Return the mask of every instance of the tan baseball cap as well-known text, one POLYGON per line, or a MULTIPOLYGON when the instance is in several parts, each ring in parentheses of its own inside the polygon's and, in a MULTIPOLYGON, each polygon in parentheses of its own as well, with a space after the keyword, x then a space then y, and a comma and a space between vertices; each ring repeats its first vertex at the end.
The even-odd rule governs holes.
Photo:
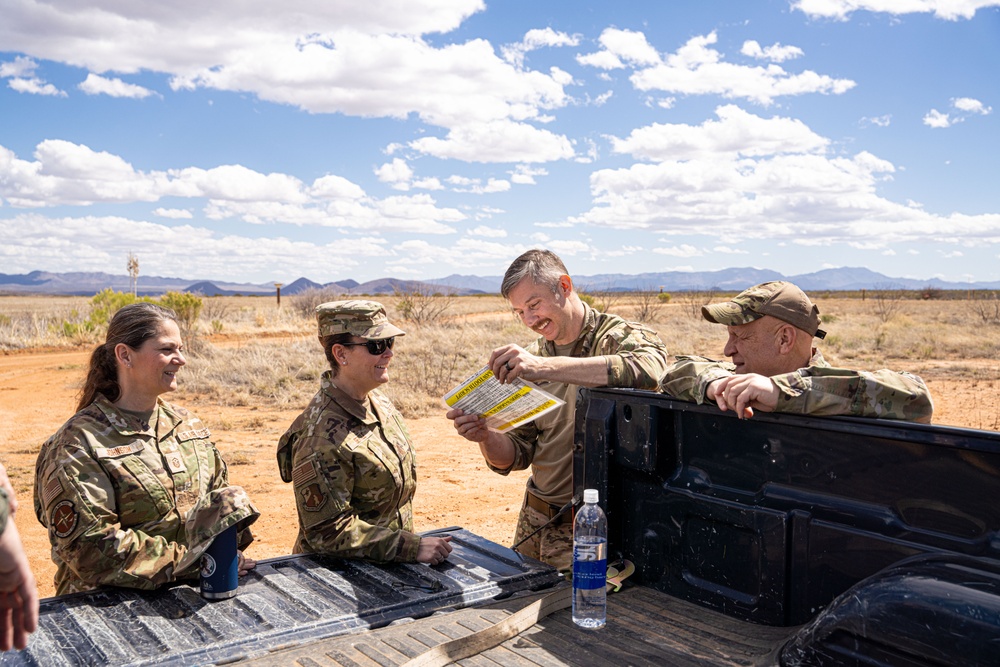
POLYGON ((320 304, 316 309, 320 337, 345 333, 368 339, 376 340, 405 335, 405 332, 389 323, 384 306, 378 302, 367 300, 346 300, 320 304))
POLYGON ((825 337, 826 332, 819 328, 820 321, 818 308, 801 289, 791 283, 782 281, 771 281, 754 286, 740 293, 730 301, 703 306, 702 313, 705 319, 712 322, 731 326, 750 323, 765 315, 771 315, 821 339, 825 337))

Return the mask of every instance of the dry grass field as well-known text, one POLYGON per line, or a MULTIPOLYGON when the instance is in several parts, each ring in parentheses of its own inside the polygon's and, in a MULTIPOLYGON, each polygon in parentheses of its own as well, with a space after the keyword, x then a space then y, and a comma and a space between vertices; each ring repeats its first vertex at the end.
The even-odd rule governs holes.
MULTIPOLYGON (((287 554, 294 539, 296 519, 290 487, 280 481, 273 456, 277 439, 315 392, 324 364, 310 313, 312 297, 283 297, 280 309, 271 297, 207 297, 187 342, 193 353, 179 377, 180 391, 166 398, 194 410, 208 425, 230 468, 232 480, 247 489, 264 514, 254 529, 257 539, 247 554, 258 559, 287 554)), ((458 437, 444 417, 440 396, 483 364, 493 347, 510 342, 525 344, 533 338, 497 296, 412 298, 393 296, 380 299, 407 335, 396 345, 388 391, 407 419, 417 452, 419 479, 415 506, 418 531, 458 524, 500 543, 510 543, 527 473, 521 472, 504 477, 488 472, 475 446, 458 437)), ((849 295, 834 293, 815 296, 829 335, 819 348, 833 365, 872 369, 885 367, 919 373, 931 388, 935 402, 935 423, 1000 431, 1000 314, 997 299, 920 299, 898 294, 849 295)), ((44 596, 53 593, 48 541, 32 512, 34 460, 40 444, 71 415, 90 352, 100 332, 66 334, 64 323, 85 321, 91 302, 83 297, 0 296, 0 459, 7 468, 22 506, 15 517, 44 596)), ((675 294, 669 302, 652 295, 596 295, 591 295, 597 307, 648 323, 660 333, 671 354, 692 353, 721 358, 725 329, 700 319, 701 303, 725 297, 721 294, 675 294)))

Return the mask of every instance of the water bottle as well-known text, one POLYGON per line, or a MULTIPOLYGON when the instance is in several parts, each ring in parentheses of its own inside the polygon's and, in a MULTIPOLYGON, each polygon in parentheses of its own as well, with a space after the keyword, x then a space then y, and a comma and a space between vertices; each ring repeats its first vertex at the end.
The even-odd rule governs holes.
POLYGON ((598 503, 599 494, 597 489, 585 489, 584 494, 584 506, 577 514, 574 524, 572 617, 575 624, 585 628, 603 628, 606 622, 607 527, 606 518, 598 503))

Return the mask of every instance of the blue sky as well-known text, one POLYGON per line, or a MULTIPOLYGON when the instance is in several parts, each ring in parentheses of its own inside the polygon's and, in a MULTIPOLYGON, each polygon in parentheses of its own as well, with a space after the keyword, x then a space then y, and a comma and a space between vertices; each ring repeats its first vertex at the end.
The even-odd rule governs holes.
POLYGON ((428 0, 240 1, 148 3, 72 0, 0 0, 0 272, 95 271, 123 274, 129 251, 139 256, 141 274, 236 282, 370 280, 386 276, 426 280, 456 274, 500 275, 516 255, 531 247, 550 247, 579 275, 758 266, 791 275, 833 267, 862 266, 899 278, 989 281, 1000 279, 1000 6, 1000 0, 799 0, 647 2, 428 0))

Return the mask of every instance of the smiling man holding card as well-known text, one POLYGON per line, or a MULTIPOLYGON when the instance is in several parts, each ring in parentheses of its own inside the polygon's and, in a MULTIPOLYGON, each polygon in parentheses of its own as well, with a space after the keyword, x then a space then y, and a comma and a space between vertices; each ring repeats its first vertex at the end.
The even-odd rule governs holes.
POLYGON ((458 433, 470 441, 477 442, 489 467, 500 474, 532 467, 514 540, 518 551, 568 571, 572 554, 572 514, 562 511, 572 500, 572 442, 577 388, 602 386, 654 389, 667 364, 666 348, 655 332, 641 325, 592 309, 580 299, 562 261, 548 250, 530 250, 516 259, 506 271, 500 290, 524 325, 541 336, 525 349, 512 343, 493 350, 487 366, 499 382, 506 384, 519 380, 530 382, 565 403, 527 424, 503 433, 488 428, 486 416, 453 408, 447 412, 458 433))

